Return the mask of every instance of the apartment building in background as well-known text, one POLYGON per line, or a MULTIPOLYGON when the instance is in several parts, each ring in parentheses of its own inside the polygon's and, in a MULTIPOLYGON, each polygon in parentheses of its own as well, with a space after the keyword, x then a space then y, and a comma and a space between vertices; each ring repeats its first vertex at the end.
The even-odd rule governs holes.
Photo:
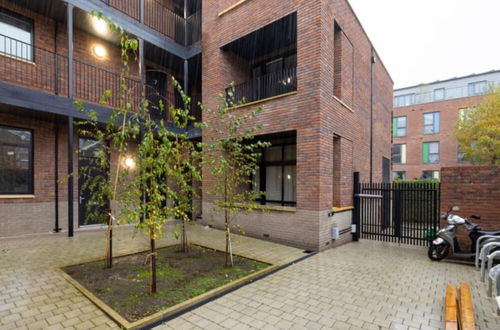
POLYGON ((474 111, 475 107, 492 88, 500 85, 500 70, 481 73, 398 89, 394 91, 392 166, 392 177, 407 180, 418 178, 433 178, 440 179, 440 167, 463 166, 467 165, 463 151, 459 148, 453 133, 458 120, 466 118, 470 111, 474 111))
MULTIPOLYGON (((110 108, 98 103, 103 91, 108 89, 117 94, 121 63, 118 40, 105 24, 91 15, 92 11, 102 12, 139 40, 139 58, 132 62, 128 81, 136 100, 144 91, 154 108, 160 97, 177 106, 180 101, 171 84, 171 77, 176 77, 196 103, 201 100, 206 106, 217 107, 220 93, 226 93, 230 82, 235 81, 235 98, 247 102, 233 111, 248 111, 259 105, 264 109, 255 121, 264 127, 259 138, 271 142, 272 146, 263 152, 260 171, 255 175, 252 187, 266 192, 258 210, 237 219, 245 234, 318 251, 350 240, 353 194, 353 173, 358 172, 362 182, 390 181, 392 81, 347 0, 296 1, 260 0, 85 0, 0 0, 0 237, 64 231, 70 236, 93 223, 85 214, 87 196, 78 173, 92 155, 92 141, 79 134, 73 120, 85 120, 85 115, 75 109, 74 100, 82 100, 86 108, 96 109, 100 120, 105 121, 110 108)), ((199 205, 198 221, 219 228, 223 220, 213 213, 213 198, 207 189, 213 181, 208 172, 204 171, 203 181, 197 184, 203 192, 201 201, 192 201, 199 205)), ((192 138, 210 141, 210 132, 189 128, 192 138)), ((200 121, 204 116, 197 107, 192 107, 193 115, 200 121)), ((109 106, 116 106, 117 98, 111 98, 109 106)))

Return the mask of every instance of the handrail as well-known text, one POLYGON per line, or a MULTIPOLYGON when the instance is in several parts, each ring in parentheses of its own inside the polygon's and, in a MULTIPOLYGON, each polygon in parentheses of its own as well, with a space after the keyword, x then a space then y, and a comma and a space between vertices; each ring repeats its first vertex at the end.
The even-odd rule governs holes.
MULTIPOLYGON (((247 103, 252 102, 287 93, 292 92, 297 90, 296 67, 290 67, 278 72, 275 72, 258 77, 234 86, 234 99, 235 105, 242 102, 247 103)), ((227 88, 225 93, 229 96, 231 88, 227 88)))

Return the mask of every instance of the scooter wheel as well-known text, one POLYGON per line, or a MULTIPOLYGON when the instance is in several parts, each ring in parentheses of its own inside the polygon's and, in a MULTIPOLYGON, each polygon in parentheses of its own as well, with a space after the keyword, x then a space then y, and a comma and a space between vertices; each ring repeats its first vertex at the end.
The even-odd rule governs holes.
POLYGON ((436 261, 440 261, 448 256, 450 245, 447 243, 438 245, 431 244, 428 250, 428 256, 431 260, 436 261))

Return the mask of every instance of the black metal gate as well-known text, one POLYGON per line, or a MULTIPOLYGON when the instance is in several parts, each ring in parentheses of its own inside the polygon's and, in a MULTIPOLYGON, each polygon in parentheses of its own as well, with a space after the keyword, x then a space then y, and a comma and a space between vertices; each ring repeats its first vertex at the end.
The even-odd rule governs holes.
POLYGON ((399 183, 355 183, 355 209, 353 222, 356 226, 356 236, 360 238, 418 245, 426 245, 438 226, 439 222, 439 199, 440 187, 439 183, 403 182, 399 183))

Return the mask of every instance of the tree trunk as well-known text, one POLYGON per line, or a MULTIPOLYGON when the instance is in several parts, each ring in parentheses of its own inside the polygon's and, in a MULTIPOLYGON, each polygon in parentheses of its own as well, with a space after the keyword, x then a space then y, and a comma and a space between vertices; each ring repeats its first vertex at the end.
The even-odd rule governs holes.
POLYGON ((151 237, 150 240, 150 290, 150 294, 154 294, 157 292, 156 283, 156 256, 155 239, 151 237))
POLYGON ((107 232, 106 237, 107 237, 106 252, 106 256, 104 264, 105 264, 105 268, 108 269, 112 268, 113 255, 112 250, 112 245, 113 247, 112 240, 112 233, 113 219, 111 214, 110 213, 108 224, 107 232))
POLYGON ((188 240, 187 237, 186 224, 186 220, 184 219, 182 220, 181 237, 181 252, 185 253, 189 252, 188 240))

